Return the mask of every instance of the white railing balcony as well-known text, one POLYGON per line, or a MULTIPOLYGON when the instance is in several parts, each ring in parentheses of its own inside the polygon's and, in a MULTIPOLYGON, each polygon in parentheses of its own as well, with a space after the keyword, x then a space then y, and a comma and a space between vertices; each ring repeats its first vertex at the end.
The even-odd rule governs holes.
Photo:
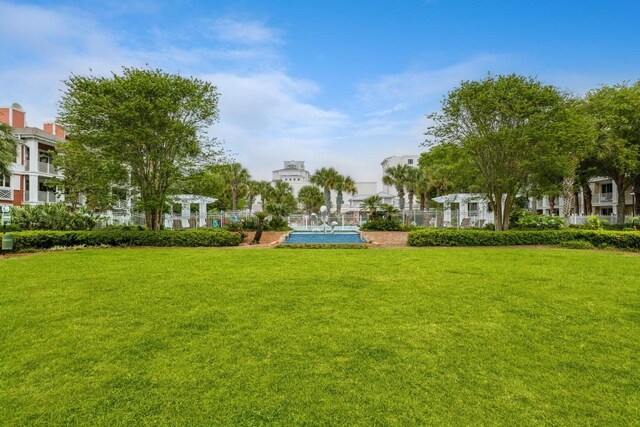
POLYGON ((54 168, 53 164, 49 163, 39 162, 38 166, 39 172, 43 173, 52 174, 56 174, 57 170, 54 168))
POLYGON ((613 193, 594 193, 592 197, 592 203, 599 204, 610 204, 614 203, 614 200, 613 193))
POLYGON ((0 200, 11 200, 13 199, 12 195, 12 191, 11 188, 5 187, 0 187, 0 200))
POLYGON ((39 191, 38 194, 38 200, 39 202, 52 203, 56 203, 57 201, 56 193, 54 192, 39 191))

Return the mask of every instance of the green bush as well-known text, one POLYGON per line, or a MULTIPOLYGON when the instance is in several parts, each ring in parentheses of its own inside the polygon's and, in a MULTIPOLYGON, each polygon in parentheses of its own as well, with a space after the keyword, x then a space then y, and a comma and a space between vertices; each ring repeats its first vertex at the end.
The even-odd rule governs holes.
POLYGON ((562 248, 571 249, 594 249, 595 247, 591 242, 584 240, 568 240, 570 241, 561 242, 561 243, 557 245, 562 248))
POLYGON ((81 208, 75 212, 69 211, 68 206, 63 203, 48 204, 32 206, 14 207, 11 208, 11 220, 15 227, 25 230, 91 230, 96 227, 98 220, 98 216, 86 208, 81 208))
POLYGON ((557 216, 537 215, 526 213, 520 216, 515 223, 516 228, 524 230, 558 230, 564 228, 564 218, 557 216))
POLYGON ((588 241, 596 247, 611 247, 635 250, 640 249, 640 232, 630 231, 579 230, 573 229, 532 231, 518 230, 499 232, 483 230, 448 229, 423 229, 410 232, 408 238, 408 245, 413 246, 499 246, 522 245, 557 245, 563 242, 575 240, 581 240, 588 241))
POLYGON ((14 250, 19 251, 34 249, 45 249, 57 246, 71 247, 80 245, 93 246, 107 245, 112 246, 148 246, 167 247, 171 246, 188 247, 202 247, 235 246, 239 245, 241 241, 241 235, 224 230, 208 230, 204 229, 175 231, 169 230, 154 231, 138 230, 107 229, 92 231, 28 231, 13 233, 14 239, 14 250))
POLYGON ((359 230, 366 231, 408 231, 407 228, 414 229, 416 227, 411 227, 403 226, 398 218, 382 218, 378 217, 380 218, 375 218, 368 221, 361 226, 359 230))

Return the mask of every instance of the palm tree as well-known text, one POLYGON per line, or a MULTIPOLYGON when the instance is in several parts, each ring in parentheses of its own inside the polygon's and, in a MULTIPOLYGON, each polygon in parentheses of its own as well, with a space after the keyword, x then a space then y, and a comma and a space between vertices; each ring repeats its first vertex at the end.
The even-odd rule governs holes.
POLYGON ((305 208, 307 215, 311 215, 313 210, 318 210, 323 201, 323 195, 320 189, 313 185, 307 185, 302 187, 299 191, 298 196, 298 200, 305 208))
POLYGON ((377 210, 380 206, 382 201, 381 197, 377 195, 373 195, 364 199, 359 209, 366 210, 370 213, 371 218, 375 218, 377 210))
POLYGON ((383 219, 390 220, 396 215, 401 212, 400 210, 396 208, 393 205, 384 203, 380 205, 380 215, 383 219))
POLYGON ((418 183, 419 175, 419 170, 409 166, 406 170, 405 183, 405 188, 408 194, 409 210, 412 211, 413 207, 414 198, 416 191, 418 183))
POLYGON ((399 200, 399 206, 401 211, 404 211, 404 205, 405 187, 407 172, 409 166, 405 165, 398 165, 387 168, 383 177, 383 183, 386 185, 392 186, 396 189, 399 200))
POLYGON ((0 176, 11 177, 10 165, 16 161, 16 141, 11 132, 11 127, 5 124, 0 124, 0 176))
POLYGON ((256 195, 260 195, 261 197, 263 210, 274 190, 270 182, 266 181, 258 181, 256 184, 256 195))
POLYGON ((249 212, 251 213, 252 212, 252 208, 256 197, 259 193, 259 181, 249 180, 246 185, 247 189, 247 203, 249 207, 249 212))
POLYGON ((357 191, 356 184, 352 177, 348 176, 339 175, 337 182, 336 180, 335 189, 337 191, 336 202, 336 211, 339 216, 343 202, 343 192, 353 194, 357 191))
POLYGON ((339 174, 337 170, 331 167, 329 168, 323 167, 322 169, 316 170, 310 179, 311 183, 315 184, 322 188, 324 193, 324 204, 330 212, 331 204, 331 190, 334 189, 339 176, 339 174))
POLYGON ((254 238, 251 243, 252 244, 258 244, 260 241, 264 227, 264 222, 266 218, 269 215, 265 212, 256 212, 255 215, 258 220, 258 223, 255 235, 254 234, 254 238))
POLYGON ((250 179, 250 175, 247 169, 243 167, 239 162, 235 162, 225 165, 222 169, 222 177, 225 182, 231 189, 232 201, 232 211, 237 211, 237 204, 239 192, 246 187, 247 184, 250 179))

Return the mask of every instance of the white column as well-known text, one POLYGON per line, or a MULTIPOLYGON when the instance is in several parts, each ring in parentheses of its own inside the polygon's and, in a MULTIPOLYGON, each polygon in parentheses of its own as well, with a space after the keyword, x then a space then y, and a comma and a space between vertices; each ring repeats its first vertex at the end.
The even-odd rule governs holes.
POLYGON ((30 154, 29 165, 30 171, 35 172, 39 172, 39 153, 38 144, 36 140, 29 140, 26 144, 29 149, 30 154))
POLYGON ((37 204, 38 202, 38 193, 39 189, 38 180, 38 176, 36 175, 30 175, 28 176, 29 182, 29 198, 28 202, 31 204, 37 204))
POLYGON ((190 208, 190 204, 188 203, 182 203, 182 210, 181 214, 182 220, 182 225, 185 229, 189 227, 189 221, 191 214, 190 208))
POLYGON ((200 227, 205 227, 206 225, 207 211, 207 203, 205 202, 200 202, 199 207, 199 223, 200 227))

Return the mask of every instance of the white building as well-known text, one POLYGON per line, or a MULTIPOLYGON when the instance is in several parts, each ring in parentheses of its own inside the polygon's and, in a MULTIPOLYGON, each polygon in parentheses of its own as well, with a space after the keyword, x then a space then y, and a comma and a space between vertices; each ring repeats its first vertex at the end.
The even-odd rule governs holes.
POLYGON ((54 190, 46 186, 46 182, 54 178, 60 178, 61 174, 53 166, 51 152, 55 150, 58 143, 64 139, 65 135, 64 129, 61 125, 54 123, 45 123, 42 129, 26 126, 25 113, 19 104, 14 103, 11 107, 0 107, 0 122, 11 126, 13 135, 18 141, 16 161, 11 167, 12 173, 10 177, 0 176, 0 205, 13 205, 17 206, 53 203, 62 200, 62 195, 57 195, 54 190))
MULTIPOLYGON (((618 213, 618 192, 615 182, 610 177, 595 177, 590 180, 589 186, 591 193, 591 202, 592 210, 591 214, 603 217, 616 217, 618 213)), ((529 203, 532 212, 539 214, 562 216, 564 200, 561 195, 554 199, 553 210, 548 195, 541 198, 530 198, 529 203)), ((577 194, 573 213, 582 216, 587 215, 585 192, 581 189, 577 194)), ((625 207, 624 216, 630 216, 634 214, 633 204, 635 195, 631 187, 625 191, 625 207)), ((640 214, 640 212, 635 212, 635 215, 640 214)))
POLYGON ((434 216, 430 221, 429 226, 448 227, 483 227, 485 224, 494 222, 493 213, 491 206, 485 195, 474 193, 458 193, 456 194, 450 194, 433 198, 434 201, 442 205, 442 217, 434 216))
POLYGON ((284 168, 272 171, 272 183, 281 182, 286 182, 292 186, 294 195, 296 196, 302 187, 310 184, 310 172, 305 169, 304 161, 298 161, 293 160, 289 161, 284 161, 284 168))

